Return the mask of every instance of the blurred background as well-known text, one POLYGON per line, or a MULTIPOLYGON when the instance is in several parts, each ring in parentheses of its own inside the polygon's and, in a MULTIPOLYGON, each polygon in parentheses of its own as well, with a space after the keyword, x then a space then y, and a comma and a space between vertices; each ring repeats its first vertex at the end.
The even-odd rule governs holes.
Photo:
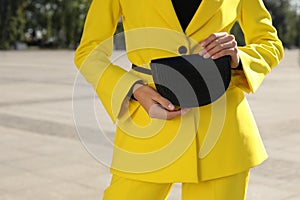
POLYGON ((0 11, 1 15, 0 24, 0 49, 22 49, 30 47, 49 48, 73 48, 80 39, 85 17, 91 0, 13 0, 15 1, 7 0, 1 0, 1 6, 0 11))
MULTIPOLYGON (((110 151, 112 146, 107 146, 107 141, 112 142, 115 127, 110 120, 97 97, 93 96, 93 88, 83 80, 73 62, 74 50, 79 44, 87 11, 92 0, 0 0, 0 164, 0 200, 62 200, 101 199, 104 190, 110 182, 109 163, 111 158, 110 151), (84 111, 93 103, 96 113, 88 114, 84 111), (82 110, 76 111, 75 102, 82 104, 82 110), (77 124, 79 117, 82 121, 77 124)), ((246 94, 254 115, 269 156, 268 160, 258 167, 252 169, 248 192, 246 200, 300 200, 300 168, 300 106, 299 102, 300 96, 300 0, 263 0, 272 16, 274 24, 285 47, 285 57, 275 69, 265 79, 262 85, 254 95, 246 94)), ((113 54, 111 60, 116 64, 128 70, 131 65, 126 56, 123 35, 118 35, 115 39, 113 54)), ((168 200, 179 200, 181 191, 179 183, 174 185, 168 200)), ((237 22, 232 30, 240 45, 244 44, 243 34, 237 22)), ((122 22, 120 18, 116 33, 122 32, 122 22)))
MULTIPOLYGON (((6 50, 9 49, 25 49, 33 47, 44 48, 66 48, 71 49, 76 47, 79 43, 86 14, 91 0, 13 0, 0 0, 1 4, 0 11, 1 15, 0 22, 0 49, 6 50)), ((273 22, 278 31, 279 36, 283 42, 286 48, 294 48, 299 47, 300 43, 300 21, 299 0, 264 0, 266 6, 270 12, 273 18, 273 22)), ((243 35, 237 23, 232 31, 237 37, 240 44, 243 44, 243 35)), ((121 20, 117 29, 117 33, 122 31, 121 20)))

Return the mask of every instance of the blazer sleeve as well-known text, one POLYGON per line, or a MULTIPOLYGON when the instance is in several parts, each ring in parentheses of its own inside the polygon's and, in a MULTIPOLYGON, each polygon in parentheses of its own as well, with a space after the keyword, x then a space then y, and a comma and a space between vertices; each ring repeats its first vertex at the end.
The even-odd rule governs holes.
POLYGON ((265 7, 262 0, 241 0, 241 4, 239 16, 238 20, 243 31, 244 32, 246 45, 242 47, 238 47, 239 51, 239 55, 244 70, 235 70, 233 75, 237 75, 239 79, 237 86, 244 90, 245 92, 250 93, 250 92, 254 93, 258 88, 262 82, 264 78, 271 70, 275 66, 279 63, 283 56, 283 48, 282 44, 277 35, 277 31, 273 26, 271 17, 269 13, 265 7))
POLYGON ((90 84, 92 84, 103 105, 114 123, 115 123, 121 109, 123 102, 126 97, 128 92, 135 82, 140 81, 140 78, 125 70, 120 67, 115 65, 110 62, 110 57, 112 53, 113 41, 113 36, 121 14, 121 9, 119 4, 119 0, 93 0, 89 9, 84 27, 84 29, 80 44, 76 51, 74 60, 76 65, 80 72, 90 84))

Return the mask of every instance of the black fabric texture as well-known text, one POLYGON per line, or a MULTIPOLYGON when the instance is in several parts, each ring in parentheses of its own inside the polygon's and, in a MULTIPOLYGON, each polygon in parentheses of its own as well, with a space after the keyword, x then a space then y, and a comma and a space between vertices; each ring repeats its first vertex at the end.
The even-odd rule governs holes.
POLYGON ((241 61, 239 61, 239 63, 238 67, 234 68, 231 69, 233 70, 243 70, 243 66, 241 61))
POLYGON ((192 19, 199 6, 200 6, 201 0, 172 0, 172 3, 178 19, 180 23, 183 30, 184 32, 192 19))
POLYGON ((223 95, 229 86, 231 79, 230 56, 225 56, 215 60, 209 59, 205 59, 197 54, 190 55, 187 55, 169 58, 156 59, 151 61, 150 65, 154 82, 157 90, 161 95, 171 101, 174 105, 182 107, 197 107, 209 104, 215 101, 223 95))

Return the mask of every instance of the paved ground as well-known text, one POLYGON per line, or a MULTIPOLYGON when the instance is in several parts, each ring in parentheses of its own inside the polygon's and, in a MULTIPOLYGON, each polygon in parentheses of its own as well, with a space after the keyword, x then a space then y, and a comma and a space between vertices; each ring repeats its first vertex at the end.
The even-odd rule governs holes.
MULTIPOLYGON (((75 67, 72 63, 73 51, 23 51, 19 52, 0 52, 0 89, 1 93, 0 106, 0 200, 22 200, 49 199, 54 200, 101 199, 104 189, 107 185, 110 177, 108 168, 98 162, 85 150, 76 133, 73 119, 72 104, 73 85, 76 73, 75 67)), ((257 93, 248 97, 270 156, 269 160, 252 171, 248 195, 248 200, 293 200, 300 199, 300 144, 300 103, 300 76, 299 55, 297 51, 287 51, 284 61, 267 78, 257 93)), ((180 199, 180 185, 176 185, 172 191, 169 200, 180 199)), ((109 132, 113 132, 113 125, 105 118, 98 121, 104 121, 104 129, 109 132)), ((77 97, 83 101, 87 100, 86 96, 82 94, 77 97)), ((88 128, 89 120, 83 120, 83 126, 88 128)), ((122 57, 117 62, 126 63, 126 59, 122 57)), ((100 116, 104 115, 100 108, 100 116)))

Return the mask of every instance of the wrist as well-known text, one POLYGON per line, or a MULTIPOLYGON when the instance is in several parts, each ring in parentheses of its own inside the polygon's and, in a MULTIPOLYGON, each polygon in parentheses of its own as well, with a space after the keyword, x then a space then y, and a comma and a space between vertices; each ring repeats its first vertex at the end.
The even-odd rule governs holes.
POLYGON ((243 66, 241 61, 239 58, 239 61, 238 65, 234 68, 231 69, 235 70, 243 70, 243 66))
POLYGON ((138 85, 143 85, 143 81, 141 80, 137 81, 131 86, 131 87, 127 94, 128 97, 134 99, 135 99, 133 95, 134 91, 136 90, 138 85))
POLYGON ((134 83, 132 95, 131 97, 135 100, 137 100, 139 98, 140 94, 140 92, 143 90, 140 90, 140 88, 145 86, 145 85, 140 83, 136 83, 135 85, 134 83))
POLYGON ((237 61, 233 62, 235 63, 231 62, 231 69, 234 70, 243 70, 243 69, 240 57, 237 55, 236 59, 233 59, 237 61))

